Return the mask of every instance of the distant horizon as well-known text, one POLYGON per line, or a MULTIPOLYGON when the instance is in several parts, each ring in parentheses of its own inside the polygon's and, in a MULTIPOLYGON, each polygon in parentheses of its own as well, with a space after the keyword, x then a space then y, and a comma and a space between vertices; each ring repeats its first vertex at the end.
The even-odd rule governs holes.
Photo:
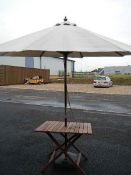
POLYGON ((110 67, 129 67, 127 66, 131 67, 131 65, 126 65, 124 66, 107 66, 95 68, 88 71, 82 71, 84 70, 80 71, 74 71, 77 72, 90 72, 94 70, 102 69, 110 67))

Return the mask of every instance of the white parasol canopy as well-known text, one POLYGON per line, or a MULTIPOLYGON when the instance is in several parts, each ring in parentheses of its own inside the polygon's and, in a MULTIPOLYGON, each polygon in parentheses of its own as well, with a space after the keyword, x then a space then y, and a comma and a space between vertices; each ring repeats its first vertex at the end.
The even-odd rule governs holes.
POLYGON ((0 56, 30 56, 39 57, 44 56, 55 57, 59 57, 64 56, 59 52, 70 52, 67 57, 77 58, 86 57, 91 57, 110 56, 114 57, 115 56, 119 56, 130 55, 131 53, 131 46, 103 36, 79 27, 67 21, 66 17, 63 22, 59 24, 59 23, 52 27, 18 38, 0 45, 0 56))

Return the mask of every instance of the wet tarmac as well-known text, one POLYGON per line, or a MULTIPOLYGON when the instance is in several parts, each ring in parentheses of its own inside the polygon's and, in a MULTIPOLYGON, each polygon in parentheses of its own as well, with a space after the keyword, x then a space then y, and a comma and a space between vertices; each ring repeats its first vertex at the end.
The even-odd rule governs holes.
MULTIPOLYGON (((108 112, 121 114, 122 113, 126 114, 131 115, 131 96, 127 95, 109 95, 97 94, 73 93, 69 93, 68 98, 68 108, 76 109, 80 109, 90 111, 88 110, 95 111, 108 112)), ((62 96, 64 96, 63 92, 56 92, 42 91, 28 90, 8 89, 0 89, 0 101, 6 102, 19 103, 36 105, 43 106, 50 106, 54 107, 63 108, 64 106, 64 101, 63 103, 64 97, 62 96)))

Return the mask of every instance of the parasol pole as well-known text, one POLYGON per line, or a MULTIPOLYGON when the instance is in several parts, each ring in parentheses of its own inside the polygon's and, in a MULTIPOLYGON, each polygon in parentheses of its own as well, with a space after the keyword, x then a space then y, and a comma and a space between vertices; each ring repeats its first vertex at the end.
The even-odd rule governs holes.
POLYGON ((40 70, 42 67, 42 57, 40 55, 40 70))
MULTIPOLYGON (((67 59, 68 53, 67 52, 63 53, 64 55, 64 98, 65 112, 65 127, 67 127, 67 59)), ((67 153, 67 135, 65 132, 65 150, 67 153)), ((65 161, 67 158, 65 153, 65 155, 65 161)))
POLYGON ((65 112, 65 128, 67 125, 67 57, 68 53, 64 53, 64 98, 65 112))

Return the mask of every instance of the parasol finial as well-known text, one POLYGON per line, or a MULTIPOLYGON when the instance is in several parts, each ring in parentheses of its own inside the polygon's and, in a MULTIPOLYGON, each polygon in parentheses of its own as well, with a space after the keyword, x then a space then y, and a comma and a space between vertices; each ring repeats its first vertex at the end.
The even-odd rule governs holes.
POLYGON ((65 15, 64 22, 66 22, 68 20, 66 16, 65 15))

